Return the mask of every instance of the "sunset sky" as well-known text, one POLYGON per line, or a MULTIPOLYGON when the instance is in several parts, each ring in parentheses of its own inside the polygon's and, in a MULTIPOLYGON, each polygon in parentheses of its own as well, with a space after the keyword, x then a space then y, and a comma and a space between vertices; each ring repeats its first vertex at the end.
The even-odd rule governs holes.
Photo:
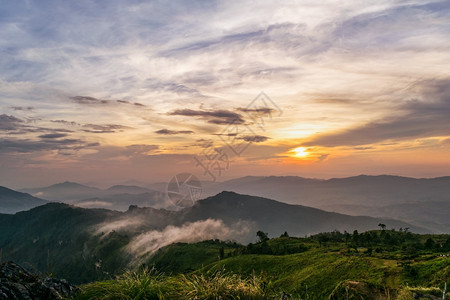
POLYGON ((66 180, 94 184, 167 182, 176 173, 191 172, 203 180, 213 180, 196 162, 195 157, 209 166, 217 181, 248 175, 294 175, 317 178, 341 177, 362 174, 390 174, 415 177, 450 176, 450 1, 444 1, 142 1, 2 1, 0 8, 0 185, 14 188, 46 185, 66 180), (218 163, 223 169, 219 175, 218 163))

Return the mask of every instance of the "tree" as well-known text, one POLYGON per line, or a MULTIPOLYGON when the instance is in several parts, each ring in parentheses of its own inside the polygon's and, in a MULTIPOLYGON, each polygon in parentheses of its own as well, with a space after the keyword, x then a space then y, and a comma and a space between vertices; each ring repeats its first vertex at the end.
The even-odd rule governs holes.
POLYGON ((384 231, 386 227, 386 225, 382 223, 379 223, 378 226, 384 231))
POLYGON ((351 234, 346 231, 344 231, 344 237, 346 245, 347 247, 348 245, 348 244, 351 238, 351 234))
POLYGON ((352 239, 353 243, 357 245, 359 242, 359 234, 357 230, 354 230, 353 232, 352 239))
POLYGON ((264 233, 263 231, 258 231, 256 234, 258 238, 259 243, 260 242, 263 242, 269 240, 268 235, 268 233, 264 233))
POLYGON ((430 249, 430 250, 435 248, 436 243, 435 242, 432 238, 428 238, 425 243, 425 247, 426 249, 430 249))
POLYGON ((286 231, 279 237, 289 237, 288 233, 286 231))
POLYGON ((445 251, 450 251, 450 238, 447 238, 446 242, 442 245, 444 246, 442 246, 445 251))
POLYGON ((225 256, 224 251, 224 247, 222 246, 219 251, 219 255, 220 259, 223 259, 225 256))

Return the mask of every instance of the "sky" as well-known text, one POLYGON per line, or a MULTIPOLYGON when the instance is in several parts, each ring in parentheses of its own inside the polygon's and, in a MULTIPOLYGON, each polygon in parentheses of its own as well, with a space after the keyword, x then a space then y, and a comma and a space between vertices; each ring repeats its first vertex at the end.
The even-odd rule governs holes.
POLYGON ((366 1, 113 1, 2 1, 0 8, 0 184, 11 188, 41 186, 68 180, 95 185, 166 182, 179 173, 191 173, 206 181, 221 181, 241 176, 291 175, 318 178, 387 174, 415 177, 450 176, 450 1, 406 1, 388 0, 366 1))

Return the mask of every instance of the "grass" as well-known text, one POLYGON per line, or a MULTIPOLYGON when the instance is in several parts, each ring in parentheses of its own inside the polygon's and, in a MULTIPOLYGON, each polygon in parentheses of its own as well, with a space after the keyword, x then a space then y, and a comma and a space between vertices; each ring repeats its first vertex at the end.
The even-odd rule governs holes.
POLYGON ((143 270, 136 272, 127 271, 115 280, 110 280, 106 281, 89 283, 81 287, 81 293, 75 298, 80 300, 97 299, 145 299, 162 299, 161 295, 167 293, 167 285, 164 283, 165 277, 153 269, 143 269, 143 270))
POLYGON ((243 278, 236 274, 232 274, 221 271, 197 275, 181 275, 179 278, 182 288, 180 290, 179 299, 220 299, 265 299, 267 295, 265 288, 264 280, 261 277, 253 275, 247 278, 243 278))
POLYGON ((98 299, 119 299, 123 300, 154 299, 191 299, 206 300, 233 299, 250 300, 267 299, 267 292, 265 288, 264 280, 259 276, 254 275, 246 278, 243 278, 236 274, 230 274, 223 271, 208 272, 204 274, 196 274, 171 276, 167 276, 157 272, 153 269, 144 269, 137 272, 127 272, 115 280, 112 280, 87 284, 81 287, 81 292, 73 299, 77 300, 98 299))
POLYGON ((420 249, 411 255, 410 251, 399 246, 370 251, 368 247, 355 247, 343 242, 330 242, 326 243, 311 239, 282 237, 269 240, 267 243, 273 254, 251 253, 257 251, 264 251, 255 243, 249 252, 245 246, 238 246, 215 241, 208 241, 192 244, 177 243, 161 250, 148 262, 155 266, 162 266, 167 275, 145 268, 136 273, 128 272, 114 280, 92 283, 81 287, 82 292, 76 299, 237 299, 278 299, 282 291, 289 293, 292 299, 384 299, 395 300, 413 299, 413 294, 438 295, 446 278, 450 278, 450 259, 438 256, 439 251, 420 249), (217 258, 221 248, 224 253, 222 260, 217 258))

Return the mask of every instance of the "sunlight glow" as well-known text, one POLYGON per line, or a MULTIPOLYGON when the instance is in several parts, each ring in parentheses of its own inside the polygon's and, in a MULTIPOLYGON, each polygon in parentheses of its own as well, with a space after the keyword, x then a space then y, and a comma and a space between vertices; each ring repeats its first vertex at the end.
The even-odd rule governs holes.
POLYGON ((307 152, 307 148, 303 147, 299 147, 292 150, 294 152, 294 156, 299 157, 306 157, 309 153, 307 152))

